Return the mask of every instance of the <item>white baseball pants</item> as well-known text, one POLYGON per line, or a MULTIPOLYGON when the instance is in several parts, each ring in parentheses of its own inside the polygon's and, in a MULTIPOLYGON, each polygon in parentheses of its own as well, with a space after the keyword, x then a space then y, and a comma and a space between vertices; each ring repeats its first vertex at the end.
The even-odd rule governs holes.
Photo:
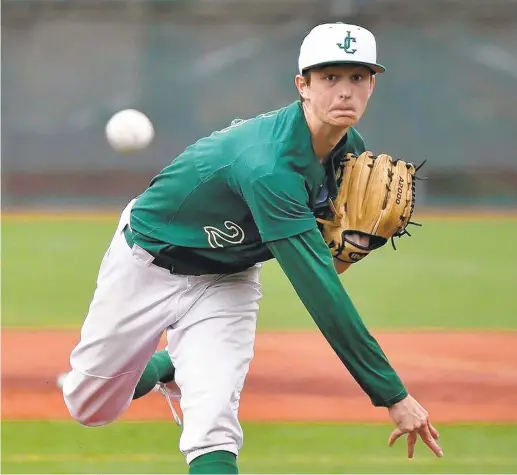
POLYGON ((238 410, 240 395, 253 353, 258 305, 261 295, 259 279, 260 264, 243 272, 231 275, 184 276, 173 274, 152 264, 152 256, 136 244, 130 249, 122 233, 129 220, 132 201, 122 213, 118 227, 100 266, 96 289, 81 331, 80 341, 69 356, 72 370, 64 381, 63 396, 71 416, 82 424, 90 426, 104 425, 118 418, 130 405, 135 388, 147 363, 156 349, 163 331, 167 332, 168 350, 176 370, 175 380, 182 393, 183 430, 180 440, 180 448, 189 463, 198 456, 217 450, 225 450, 238 455, 244 437, 238 419, 238 410))

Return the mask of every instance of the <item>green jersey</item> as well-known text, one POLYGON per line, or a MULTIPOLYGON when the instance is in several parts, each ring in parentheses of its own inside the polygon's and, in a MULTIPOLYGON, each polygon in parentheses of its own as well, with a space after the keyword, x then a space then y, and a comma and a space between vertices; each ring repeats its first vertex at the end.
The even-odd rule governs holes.
POLYGON ((131 225, 135 242, 152 253, 170 257, 186 273, 224 273, 235 272, 272 258, 266 243, 296 235, 317 227, 315 211, 327 205, 326 195, 335 193, 335 180, 333 170, 333 157, 347 152, 358 153, 364 152, 364 143, 358 132, 352 128, 323 166, 313 152, 310 133, 299 101, 287 107, 246 120, 239 121, 200 140, 188 148, 157 176, 152 181, 149 187, 137 200, 132 210, 131 225))
POLYGON ((375 405, 388 406, 404 398, 408 393, 374 338, 369 334, 337 275, 330 252, 318 229, 315 214, 324 214, 327 200, 337 194, 334 169, 336 159, 348 152, 359 154, 365 150, 363 140, 354 129, 350 130, 322 165, 313 152, 310 133, 299 101, 284 108, 246 121, 241 121, 196 142, 153 179, 149 187, 136 201, 132 209, 129 233, 125 235, 129 245, 136 243, 155 256, 156 260, 177 274, 233 273, 275 257, 303 303, 334 351, 375 405))

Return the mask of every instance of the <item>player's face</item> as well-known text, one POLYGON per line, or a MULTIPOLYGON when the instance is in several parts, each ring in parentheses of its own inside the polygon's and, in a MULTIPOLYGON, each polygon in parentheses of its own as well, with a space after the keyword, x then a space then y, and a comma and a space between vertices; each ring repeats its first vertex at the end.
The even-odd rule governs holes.
POLYGON ((348 127, 359 121, 364 113, 375 84, 375 77, 367 67, 358 65, 334 65, 311 71, 309 85, 303 76, 297 76, 296 83, 300 93, 305 100, 306 104, 311 110, 322 122, 338 127, 348 127))

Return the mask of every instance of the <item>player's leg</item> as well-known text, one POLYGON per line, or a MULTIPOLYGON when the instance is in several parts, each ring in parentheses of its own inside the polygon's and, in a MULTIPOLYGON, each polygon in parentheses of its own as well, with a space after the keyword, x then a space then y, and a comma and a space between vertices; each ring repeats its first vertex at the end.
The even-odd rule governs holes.
POLYGON ((155 350, 166 327, 174 322, 180 311, 178 303, 179 296, 187 289, 186 277, 172 275, 167 271, 151 264, 152 257, 136 245, 130 249, 122 232, 129 219, 129 206, 123 213, 111 244, 102 261, 97 281, 97 286, 88 313, 81 330, 81 337, 70 358, 72 369, 63 382, 63 396, 70 413, 79 422, 86 425, 103 425, 115 419, 130 405, 135 387, 145 367, 155 350))
POLYGON ((138 399, 152 391, 158 383, 168 383, 174 380, 175 373, 175 369, 171 361, 167 350, 160 350, 152 355, 151 359, 147 364, 137 384, 133 395, 133 399, 138 399))
POLYGON ((237 473, 236 458, 242 445, 243 435, 238 416, 240 395, 253 353, 258 305, 260 299, 259 266, 240 273, 216 278, 200 277, 196 284, 201 295, 192 308, 167 331, 169 353, 176 369, 175 381, 181 391, 181 407, 183 414, 183 431, 180 441, 180 448, 190 466, 190 473, 237 473))

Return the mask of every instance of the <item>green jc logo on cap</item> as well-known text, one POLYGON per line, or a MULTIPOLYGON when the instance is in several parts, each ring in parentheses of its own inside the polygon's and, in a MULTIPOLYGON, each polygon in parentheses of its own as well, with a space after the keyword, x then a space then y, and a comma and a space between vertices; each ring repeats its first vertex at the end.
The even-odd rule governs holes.
POLYGON ((337 43, 337 46, 341 49, 342 49, 348 54, 353 54, 358 50, 356 49, 350 49, 352 41, 353 43, 357 42, 355 37, 351 37, 351 32, 347 31, 348 34, 345 38, 343 43, 337 43))

